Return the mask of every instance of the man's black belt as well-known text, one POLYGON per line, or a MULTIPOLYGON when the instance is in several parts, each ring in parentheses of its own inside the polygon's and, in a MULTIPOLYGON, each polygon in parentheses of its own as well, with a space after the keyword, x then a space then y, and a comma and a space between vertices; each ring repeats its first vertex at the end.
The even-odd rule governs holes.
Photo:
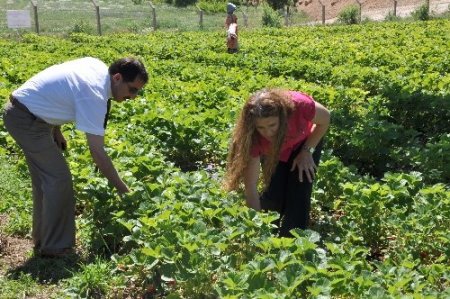
POLYGON ((27 107, 15 98, 14 96, 10 95, 10 101, 14 107, 15 107, 30 114, 31 115, 36 119, 38 119, 38 117, 37 117, 32 113, 30 111, 27 107))

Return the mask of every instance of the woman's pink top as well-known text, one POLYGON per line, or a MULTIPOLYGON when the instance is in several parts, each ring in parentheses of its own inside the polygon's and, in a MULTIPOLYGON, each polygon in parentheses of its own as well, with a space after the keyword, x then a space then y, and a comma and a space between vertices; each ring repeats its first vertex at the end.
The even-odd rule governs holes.
MULTIPOLYGON (((279 160, 285 162, 287 162, 293 151, 310 135, 313 124, 312 121, 315 115, 315 103, 312 97, 304 93, 292 91, 290 92, 291 98, 295 105, 295 108, 288 120, 286 136, 281 148, 279 160)), ((252 157, 256 157, 266 155, 270 149, 271 142, 257 132, 256 142, 253 144, 250 152, 252 157)))

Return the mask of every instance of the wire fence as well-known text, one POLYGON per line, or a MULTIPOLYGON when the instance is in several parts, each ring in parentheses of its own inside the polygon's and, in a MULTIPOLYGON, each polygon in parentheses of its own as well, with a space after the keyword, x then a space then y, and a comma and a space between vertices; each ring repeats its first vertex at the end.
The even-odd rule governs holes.
MULTIPOLYGON (((179 8, 164 4, 155 5, 145 1, 141 4, 135 4, 130 0, 103 2, 92 0, 40 1, 9 1, 0 8, 0 33, 8 33, 17 31, 34 31, 40 34, 65 34, 73 32, 83 32, 93 34, 104 34, 124 32, 144 33, 156 30, 177 30, 181 31, 204 30, 219 30, 224 28, 226 13, 207 13, 194 6, 179 8), (7 10, 22 10, 29 11, 31 23, 31 28, 9 29, 7 21, 7 10)), ((301 5, 283 11, 282 24, 286 26, 296 26, 308 24, 332 23, 336 21, 337 15, 344 8, 334 5, 338 0, 320 0, 308 0, 297 2, 301 5)), ((359 5, 361 19, 380 20, 391 14, 401 17, 405 17, 425 3, 429 3, 429 12, 448 12, 450 3, 445 0, 430 0, 426 2, 418 0, 415 5, 403 6, 402 0, 392 0, 392 7, 377 8, 373 6, 373 0, 355 0, 355 5, 359 5)), ((241 6, 236 13, 239 19, 239 27, 257 28, 262 26, 263 8, 259 6, 241 6)))
MULTIPOLYGON (((135 6, 130 0, 128 6, 94 5, 92 1, 87 1, 82 9, 78 4, 70 8, 67 4, 63 6, 55 0, 54 7, 47 2, 43 5, 39 4, 35 8, 31 2, 21 7, 0 8, 0 32, 4 33, 12 30, 8 29, 7 18, 7 10, 29 10, 31 22, 31 28, 21 28, 20 31, 35 31, 41 34, 63 34, 73 32, 83 32, 97 34, 104 34, 122 32, 132 32, 139 33, 156 30, 177 30, 181 31, 204 30, 218 30, 224 28, 226 13, 207 13, 194 6, 180 8, 164 4, 152 5, 147 2, 135 6)), ((246 18, 246 27, 261 27, 262 11, 261 7, 241 9, 237 14, 242 27, 246 18)))

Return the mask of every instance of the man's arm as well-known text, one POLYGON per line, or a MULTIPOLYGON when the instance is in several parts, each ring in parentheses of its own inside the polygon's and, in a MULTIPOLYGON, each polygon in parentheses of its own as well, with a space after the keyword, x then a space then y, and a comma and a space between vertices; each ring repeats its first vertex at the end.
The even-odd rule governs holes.
POLYGON ((91 155, 95 163, 101 172, 117 190, 120 193, 126 193, 130 191, 128 187, 121 179, 110 158, 104 149, 104 137, 102 136, 86 133, 87 140, 89 147, 91 155))

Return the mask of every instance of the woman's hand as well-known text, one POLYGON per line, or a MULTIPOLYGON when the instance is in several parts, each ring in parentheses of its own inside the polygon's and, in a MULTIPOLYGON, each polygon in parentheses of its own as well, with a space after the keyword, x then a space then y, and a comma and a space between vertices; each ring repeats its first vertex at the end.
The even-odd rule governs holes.
POLYGON ((291 169, 291 171, 294 171, 296 167, 297 169, 298 167, 299 175, 299 181, 303 183, 303 174, 305 173, 307 178, 310 183, 313 181, 317 167, 310 152, 303 150, 300 151, 300 152, 293 161, 291 169))
MULTIPOLYGON (((314 148, 319 142, 325 134, 329 126, 330 122, 330 112, 324 106, 317 102, 315 102, 315 115, 312 121, 314 125, 312 129, 311 133, 302 146, 308 148, 314 148)), ((315 176, 315 172, 317 169, 317 167, 310 152, 304 148, 300 152, 295 158, 290 171, 294 171, 298 167, 299 175, 299 181, 303 183, 303 175, 304 173, 311 184, 315 176)))
POLYGON ((246 197, 246 203, 247 207, 251 208, 257 211, 260 211, 261 209, 261 202, 259 198, 259 193, 258 196, 252 197, 246 197))

